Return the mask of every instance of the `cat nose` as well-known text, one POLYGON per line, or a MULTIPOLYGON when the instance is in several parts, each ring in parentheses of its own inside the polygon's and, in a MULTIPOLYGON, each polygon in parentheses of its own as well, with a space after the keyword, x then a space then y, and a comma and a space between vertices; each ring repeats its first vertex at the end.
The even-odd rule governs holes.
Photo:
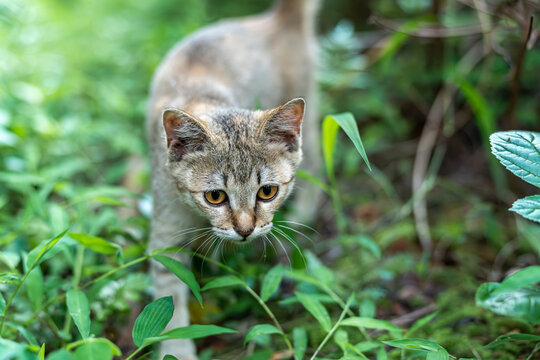
POLYGON ((249 236, 253 231, 254 229, 252 228, 250 229, 245 230, 241 229, 236 229, 234 230, 238 233, 237 234, 245 238, 249 236))

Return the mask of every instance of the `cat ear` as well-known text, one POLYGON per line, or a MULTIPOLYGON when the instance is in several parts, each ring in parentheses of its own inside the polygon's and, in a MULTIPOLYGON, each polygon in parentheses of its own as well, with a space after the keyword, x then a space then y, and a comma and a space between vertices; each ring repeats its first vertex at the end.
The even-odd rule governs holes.
POLYGON ((163 124, 167 139, 167 147, 169 151, 169 157, 175 161, 180 161, 185 154, 198 151, 203 151, 205 142, 208 142, 207 127, 204 122, 196 117, 178 109, 172 108, 166 108, 163 113, 163 124))
POLYGON ((261 123, 259 129, 259 135, 270 142, 280 143, 284 143, 289 151, 295 151, 299 149, 301 134, 301 124, 304 116, 305 102, 302 98, 296 98, 275 109, 269 111, 268 115, 261 123))

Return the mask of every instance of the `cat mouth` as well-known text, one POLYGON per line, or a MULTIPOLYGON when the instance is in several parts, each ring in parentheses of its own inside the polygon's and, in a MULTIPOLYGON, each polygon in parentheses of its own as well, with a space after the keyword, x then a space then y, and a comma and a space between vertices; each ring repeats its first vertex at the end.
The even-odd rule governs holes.
POLYGON ((233 229, 227 229, 215 227, 213 229, 214 234, 221 238, 230 243, 238 244, 242 245, 251 243, 255 240, 263 237, 270 232, 272 228, 272 224, 270 223, 265 226, 259 228, 255 228, 248 231, 240 231, 233 229))

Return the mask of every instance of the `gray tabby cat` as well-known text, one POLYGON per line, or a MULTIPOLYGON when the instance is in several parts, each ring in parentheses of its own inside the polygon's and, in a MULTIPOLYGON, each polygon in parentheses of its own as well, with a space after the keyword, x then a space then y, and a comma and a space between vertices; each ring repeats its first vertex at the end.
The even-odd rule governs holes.
MULTIPOLYGON (((268 234, 272 227, 273 214, 294 188, 295 172, 303 156, 303 167, 313 173, 317 172, 319 162, 318 127, 315 118, 314 62, 316 47, 314 29, 317 0, 281 0, 269 11, 260 15, 221 23, 200 30, 175 46, 157 69, 152 85, 147 120, 152 166, 153 215, 149 251, 183 244, 197 237, 189 229, 204 227, 210 222, 209 237, 232 242, 248 242, 268 234), (266 110, 254 110, 258 102, 266 110), (308 107, 300 96, 308 101, 308 107), (301 148, 303 138, 304 156, 301 148)), ((189 324, 187 287, 157 263, 152 263, 152 272, 156 298, 172 295, 176 309, 170 327, 185 326, 189 324)), ((307 217, 315 210, 316 192, 310 184, 303 184, 297 195, 295 212, 307 217)), ((172 354, 181 359, 196 359, 196 352, 192 341, 177 340, 164 342, 161 354, 172 354)))

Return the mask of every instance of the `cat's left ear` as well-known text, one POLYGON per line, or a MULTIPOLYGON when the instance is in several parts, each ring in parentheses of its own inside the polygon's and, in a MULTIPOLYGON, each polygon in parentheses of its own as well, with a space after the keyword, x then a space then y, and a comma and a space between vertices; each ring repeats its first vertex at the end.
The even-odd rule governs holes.
POLYGON ((268 142, 284 143, 289 151, 297 151, 301 142, 301 126, 304 115, 305 107, 305 101, 301 98, 296 98, 275 109, 268 111, 268 115, 261 123, 259 127, 259 136, 265 138, 268 142))

